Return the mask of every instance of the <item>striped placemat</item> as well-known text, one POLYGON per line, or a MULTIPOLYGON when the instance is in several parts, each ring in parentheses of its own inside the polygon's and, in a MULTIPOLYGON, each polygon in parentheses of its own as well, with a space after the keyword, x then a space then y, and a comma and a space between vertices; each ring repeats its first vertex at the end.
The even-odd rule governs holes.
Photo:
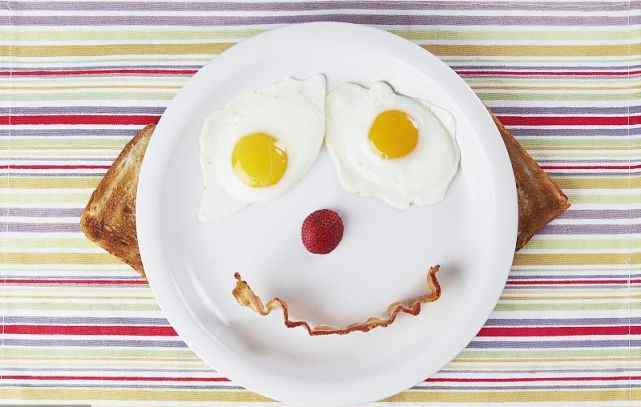
POLYGON ((2 322, 0 354, 0 404, 155 405, 270 404, 263 397, 250 393, 203 364, 181 341, 163 317, 144 279, 86 240, 77 226, 81 210, 98 181, 122 147, 142 125, 155 122, 168 102, 200 67, 235 42, 280 25, 308 21, 343 21, 374 25, 410 39, 441 57, 467 81, 569 195, 574 207, 542 231, 515 259, 507 286, 487 324, 465 350, 437 375, 390 400, 399 403, 482 403, 581 404, 585 403, 641 406, 641 1, 338 1, 286 2, 64 1, 0 1, 0 179, 2 322))

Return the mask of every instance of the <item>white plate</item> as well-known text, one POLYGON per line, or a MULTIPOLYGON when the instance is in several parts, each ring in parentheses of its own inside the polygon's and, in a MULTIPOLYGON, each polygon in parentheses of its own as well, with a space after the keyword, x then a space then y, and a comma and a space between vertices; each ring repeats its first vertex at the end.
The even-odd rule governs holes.
POLYGON ((231 48, 198 72, 167 108, 149 145, 140 175, 137 203, 138 242, 148 278, 165 315, 192 350, 206 362, 239 385, 276 399, 290 402, 335 405, 377 400, 408 388, 431 375, 457 355, 476 334, 495 305, 507 277, 515 244, 517 213, 515 186, 510 163, 499 135, 482 103, 458 76, 437 58, 410 42, 380 30, 350 24, 314 23, 291 26, 264 33, 231 48), (457 135, 462 155, 461 168, 444 202, 434 206, 398 211, 376 200, 359 198, 342 191, 325 149, 305 179, 278 200, 253 206, 216 225, 197 222, 201 185, 198 138, 204 117, 214 108, 222 106, 240 91, 262 87, 289 76, 304 77, 316 73, 327 74, 330 88, 341 81, 389 81, 399 92, 431 101, 450 110, 457 119, 457 135), (308 337, 303 329, 285 329, 279 312, 263 318, 237 304, 231 294, 234 272, 240 272, 264 300, 277 295, 290 301, 293 317, 331 324, 352 323, 383 312, 389 303, 424 293, 426 266, 441 263, 442 298, 426 306, 418 317, 400 316, 392 327, 344 336, 308 337), (306 253, 300 241, 300 226, 305 216, 317 208, 338 208, 345 219, 345 235, 339 247, 328 256, 316 256, 306 253))

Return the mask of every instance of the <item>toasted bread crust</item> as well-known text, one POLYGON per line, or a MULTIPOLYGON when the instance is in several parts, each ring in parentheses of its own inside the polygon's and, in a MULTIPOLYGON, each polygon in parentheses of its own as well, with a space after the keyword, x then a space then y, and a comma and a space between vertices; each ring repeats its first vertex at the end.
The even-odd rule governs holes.
POLYGON ((495 123, 504 141, 511 161, 516 183, 518 198, 518 232, 516 250, 521 249, 532 237, 536 232, 571 206, 568 198, 553 181, 540 167, 537 162, 533 159, 496 117, 492 115, 495 123))
POLYGON ((156 126, 150 125, 139 131, 133 139, 126 145, 105 175, 93 193, 81 217, 80 222, 81 229, 87 237, 113 255, 122 260, 144 276, 144 270, 138 249, 136 230, 136 196, 139 172, 147 145, 156 126))

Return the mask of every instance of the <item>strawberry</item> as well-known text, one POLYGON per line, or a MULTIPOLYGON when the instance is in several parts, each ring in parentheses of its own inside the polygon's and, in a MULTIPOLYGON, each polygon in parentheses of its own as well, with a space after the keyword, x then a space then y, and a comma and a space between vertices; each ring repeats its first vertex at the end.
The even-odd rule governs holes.
POLYGON ((306 217, 302 225, 301 234, 303 244, 308 251, 315 254, 326 254, 334 250, 338 245, 342 238, 344 228, 342 220, 338 213, 329 209, 321 209, 313 212, 306 217))

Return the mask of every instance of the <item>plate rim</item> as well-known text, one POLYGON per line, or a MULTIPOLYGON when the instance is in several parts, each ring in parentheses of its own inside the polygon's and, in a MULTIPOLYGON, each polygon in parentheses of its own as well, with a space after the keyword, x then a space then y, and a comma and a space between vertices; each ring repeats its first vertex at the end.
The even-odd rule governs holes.
MULTIPOLYGON (((139 174, 136 211, 138 245, 149 285, 162 312, 179 336, 197 356, 207 364, 213 345, 203 339, 214 340, 200 324, 182 298, 181 293, 172 274, 158 263, 157 248, 153 248, 154 237, 157 227, 154 215, 159 212, 147 209, 158 207, 158 200, 153 199, 162 189, 154 167, 159 161, 152 161, 150 152, 159 149, 161 134, 171 127, 167 112, 176 108, 188 94, 187 90, 196 86, 198 78, 207 76, 216 69, 217 62, 220 58, 231 57, 272 38, 303 35, 306 30, 329 29, 374 36, 412 56, 414 62, 435 64, 451 79, 454 89, 451 94, 460 94, 459 104, 465 106, 463 110, 484 118, 481 122, 474 122, 479 134, 496 136, 483 141, 484 152, 493 165, 487 166, 492 175, 490 183, 503 199, 495 199, 497 213, 504 214, 495 218, 501 225, 501 230, 509 230, 513 239, 504 239, 496 250, 503 254, 501 260, 494 261, 504 266, 498 268, 503 272, 496 279, 504 282, 487 296, 493 298, 492 306, 479 321, 477 331, 482 327, 497 303, 511 267, 516 239, 518 212, 515 181, 510 160, 500 134, 487 109, 468 85, 449 66, 429 52, 416 44, 396 35, 379 29, 357 24, 333 22, 314 22, 312 23, 294 24, 264 32, 242 41, 228 49, 207 64, 196 73, 168 104, 155 130, 156 136, 151 138, 139 174)), ((434 372, 397 372, 374 376, 375 383, 350 387, 351 391, 312 393, 309 389, 302 391, 285 383, 253 377, 246 364, 222 352, 216 352, 216 367, 235 382, 250 390, 274 399, 292 403, 330 403, 342 405, 376 401, 395 394, 414 385, 434 372)), ((454 357, 474 338, 475 334, 464 339, 465 345, 456 351, 448 361, 454 357)), ((224 348, 224 344, 217 341, 217 348, 224 348)))

